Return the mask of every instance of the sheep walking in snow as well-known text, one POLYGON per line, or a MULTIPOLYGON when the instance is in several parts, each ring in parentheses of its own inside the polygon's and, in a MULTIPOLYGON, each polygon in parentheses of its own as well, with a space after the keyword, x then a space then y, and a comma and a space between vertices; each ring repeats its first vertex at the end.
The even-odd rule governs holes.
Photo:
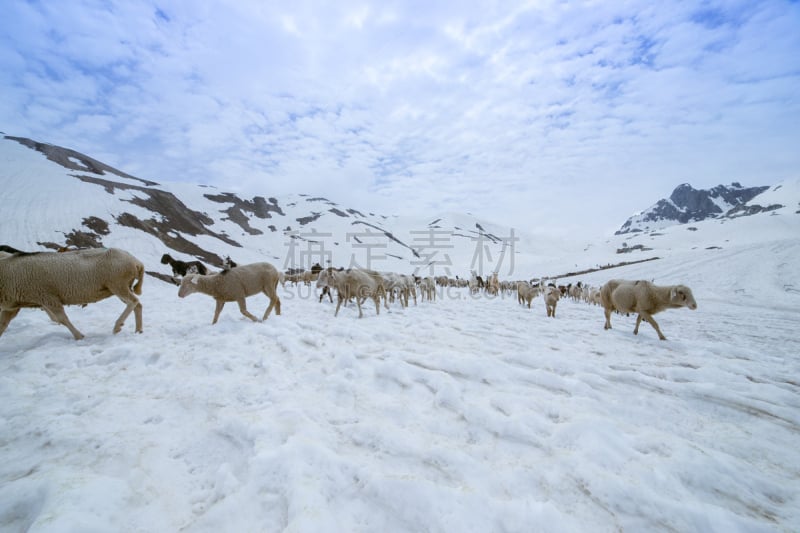
POLYGON ((436 297, 436 287, 435 282, 433 277, 428 276, 420 280, 419 285, 421 292, 421 296, 423 300, 426 298, 430 301, 435 301, 436 297))
POLYGON ((547 316, 555 318, 555 314, 558 301, 562 294, 559 288, 552 286, 546 289, 544 293, 544 298, 546 306, 547 316))
POLYGON ((213 297, 216 301, 216 306, 212 324, 216 324, 220 314, 226 302, 237 302, 241 313, 248 318, 257 322, 257 318, 247 311, 246 304, 246 298, 261 292, 267 296, 270 302, 261 320, 266 320, 274 307, 277 316, 281 314, 281 303, 276 291, 279 280, 279 274, 273 265, 264 262, 239 266, 217 273, 208 275, 196 274, 188 274, 181 281, 178 296, 182 298, 194 293, 199 292, 213 297))
POLYGON ((340 272, 331 269, 321 271, 317 281, 317 288, 332 287, 337 288, 338 300, 334 316, 337 316, 342 303, 353 297, 356 301, 359 312, 359 318, 363 317, 361 301, 367 297, 371 297, 376 304, 376 314, 380 314, 380 301, 381 295, 385 296, 385 290, 379 274, 371 271, 352 269, 340 272))
POLYGON ((96 302, 115 295, 125 303, 126 307, 115 323, 113 330, 115 334, 120 331, 127 317, 133 312, 135 317, 135 332, 142 333, 142 306, 137 297, 141 294, 144 271, 144 265, 129 253, 120 249, 111 248, 107 249, 88 249, 64 252, 43 252, 4 254, 0 259, 0 336, 21 308, 42 308, 52 319, 68 328, 77 341, 85 336, 70 322, 64 310, 64 305, 83 305, 96 302))
POLYGON ((486 283, 486 290, 489 295, 498 295, 500 290, 500 281, 499 283, 497 272, 493 272, 488 279, 486 283))
POLYGON ((381 275, 383 284, 390 302, 394 302, 396 295, 402 307, 408 307, 409 303, 409 298, 412 297, 416 306, 417 302, 416 293, 416 283, 413 276, 394 273, 383 273, 381 275))
POLYGON ((684 285, 657 286, 650 282, 643 280, 637 281, 614 279, 607 282, 601 289, 601 299, 605 315, 605 322, 604 329, 611 329, 610 319, 612 311, 617 311, 621 313, 638 313, 635 328, 633 334, 638 334, 639 326, 642 320, 648 322, 656 331, 660 340, 666 340, 657 323, 651 316, 666 309, 685 307, 693 310, 697 308, 691 289, 684 285))
POLYGON ((527 307, 530 308, 531 306, 531 302, 538 293, 538 287, 533 287, 530 283, 523 281, 517 282, 518 302, 521 306, 527 303, 527 307))

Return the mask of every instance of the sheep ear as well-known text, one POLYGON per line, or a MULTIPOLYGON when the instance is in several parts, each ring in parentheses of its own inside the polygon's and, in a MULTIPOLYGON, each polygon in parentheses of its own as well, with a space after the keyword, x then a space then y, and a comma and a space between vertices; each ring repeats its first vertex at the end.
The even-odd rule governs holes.
POLYGON ((677 298, 678 292, 677 288, 673 288, 671 291, 670 298, 673 300, 677 298))
POLYGON ((198 282, 198 280, 197 275, 191 275, 190 282, 196 285, 198 282))

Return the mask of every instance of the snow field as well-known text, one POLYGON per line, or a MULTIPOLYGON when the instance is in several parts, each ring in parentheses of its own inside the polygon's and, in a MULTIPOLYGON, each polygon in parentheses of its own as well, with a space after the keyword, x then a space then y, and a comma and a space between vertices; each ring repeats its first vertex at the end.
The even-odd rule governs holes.
MULTIPOLYGON (((634 317, 613 316, 614 329, 604 332, 602 308, 561 299, 555 319, 548 319, 540 296, 530 310, 516 304, 516 295, 475 299, 459 289, 403 310, 397 302, 378 316, 368 304, 360 321, 352 304, 333 317, 335 305, 293 288, 280 289, 283 314, 255 324, 240 315, 235 304, 228 304, 212 328, 213 300, 203 294, 177 299, 177 288, 148 277, 143 290, 144 334, 135 336, 131 318, 117 337, 110 330, 123 305, 115 298, 67 312, 87 338, 76 343, 65 327, 50 323, 41 310, 22 310, 0 342, 0 529, 40 531, 568 531, 667 530, 690 531, 790 531, 800 522, 798 506, 800 403, 796 295, 788 290, 780 301, 760 300, 758 289, 727 299, 721 292, 729 280, 746 277, 749 261, 717 283, 711 275, 727 257, 708 253, 697 259, 691 276, 699 310, 670 310, 656 316, 669 340, 662 343, 647 323, 633 336, 634 317)), ((648 266, 667 279, 683 258, 648 266)), ((248 309, 259 317, 268 304, 265 296, 249 298, 248 309)), ((760 279, 759 286, 778 287, 777 266, 760 279)))

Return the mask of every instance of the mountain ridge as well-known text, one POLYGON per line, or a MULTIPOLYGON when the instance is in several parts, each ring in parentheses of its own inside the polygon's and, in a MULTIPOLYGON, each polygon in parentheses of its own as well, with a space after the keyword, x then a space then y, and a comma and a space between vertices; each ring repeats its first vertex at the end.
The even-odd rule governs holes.
MULTIPOLYGON (((249 197, 220 190, 216 186, 140 179, 75 151, 20 137, 0 136, 0 197, 6 207, 6 217, 0 228, 0 243, 20 249, 114 246, 124 248, 143 260, 151 274, 160 271, 162 278, 167 270, 158 261, 164 252, 184 261, 199 260, 219 269, 227 255, 239 263, 269 261, 282 270, 306 269, 315 263, 432 275, 469 276, 472 269, 481 275, 496 271, 502 276, 526 279, 590 271, 663 257, 677 250, 718 249, 729 245, 731 231, 737 232, 736 241, 750 242, 755 238, 747 226, 777 235, 790 235, 800 212, 800 180, 790 180, 769 188, 717 187, 709 197, 694 202, 701 207, 710 198, 716 208, 715 215, 688 225, 661 218, 656 231, 646 223, 609 237, 605 242, 582 242, 579 234, 566 239, 543 230, 528 232, 477 218, 468 213, 440 213, 428 217, 385 215, 348 207, 321 196, 302 193, 274 197, 267 193, 249 197), (765 220, 763 215, 791 215, 781 219, 765 220), (748 201, 730 208, 730 201, 742 201, 747 195, 748 201), (623 262, 618 254, 628 254, 623 262)), ((688 184, 681 184, 673 195, 681 204, 694 205, 680 195, 699 194, 688 184)))
POLYGON ((239 257, 238 261, 280 260, 285 248, 301 254, 301 265, 287 257, 287 268, 310 267, 312 252, 317 251, 321 258, 338 248, 340 253, 327 255, 329 262, 340 264, 343 257, 351 256, 347 266, 366 266, 354 256, 366 254, 366 260, 386 259, 392 268, 425 267, 423 248, 436 248, 443 254, 451 247, 464 248, 463 244, 443 243, 439 239, 444 233, 452 241, 475 241, 488 246, 495 255, 500 255, 503 242, 497 235, 508 233, 508 229, 472 217, 469 229, 453 225, 441 226, 444 217, 435 217, 439 225, 420 218, 412 222, 416 227, 404 233, 396 227, 400 217, 366 213, 319 196, 297 194, 279 198, 267 195, 245 197, 210 186, 155 181, 138 178, 73 150, 21 137, 5 136, 4 140, 13 142, 44 156, 50 167, 30 159, 30 154, 17 152, 5 156, 9 173, 24 176, 30 183, 18 185, 25 202, 39 203, 30 198, 32 192, 49 206, 58 236, 27 238, 17 245, 35 245, 54 250, 65 247, 93 247, 113 245, 121 234, 131 230, 152 237, 149 248, 163 246, 170 253, 177 252, 220 268, 226 255, 239 257), (62 200, 73 197, 80 201, 67 203, 62 200), (72 213, 59 214, 62 207, 72 213), (261 253, 247 253, 258 248, 261 253))
POLYGON ((729 186, 719 185, 709 189, 696 189, 688 183, 683 183, 675 188, 668 199, 661 199, 647 209, 630 217, 615 234, 620 235, 628 233, 659 229, 670 225, 697 222, 711 218, 719 218, 733 215, 742 216, 780 208, 785 206, 774 204, 769 206, 749 205, 747 204, 770 188, 767 186, 744 187, 738 182, 732 182, 729 186))

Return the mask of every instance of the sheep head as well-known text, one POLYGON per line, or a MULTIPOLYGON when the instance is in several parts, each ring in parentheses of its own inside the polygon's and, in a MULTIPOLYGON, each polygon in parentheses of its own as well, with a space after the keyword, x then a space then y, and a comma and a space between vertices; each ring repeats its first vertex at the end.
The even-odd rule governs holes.
POLYGON ((316 285, 317 288, 332 287, 335 282, 335 272, 331 270, 322 270, 319 274, 316 285))
POLYGON ((198 280, 199 274, 189 274, 182 278, 178 294, 179 298, 183 298, 191 294, 196 292, 199 290, 198 285, 198 280))
POLYGON ((672 287, 670 294, 670 304, 675 307, 687 307, 692 310, 696 310, 697 306, 691 290, 689 287, 682 285, 677 285, 672 287))

